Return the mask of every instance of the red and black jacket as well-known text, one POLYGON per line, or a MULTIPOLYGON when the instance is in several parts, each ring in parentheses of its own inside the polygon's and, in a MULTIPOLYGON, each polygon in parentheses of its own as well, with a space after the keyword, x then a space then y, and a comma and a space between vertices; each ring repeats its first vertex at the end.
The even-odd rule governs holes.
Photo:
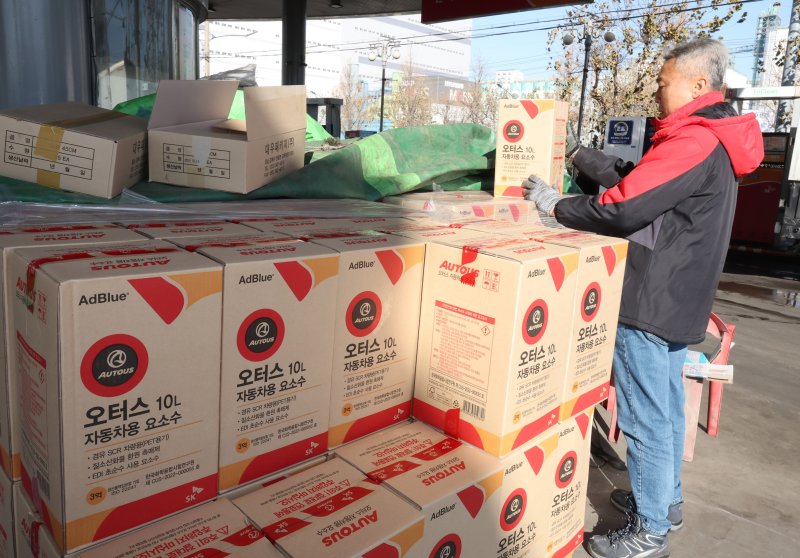
POLYGON ((614 186, 597 196, 578 196, 561 199, 556 206, 555 218, 566 227, 625 238, 630 241, 620 312, 620 322, 655 334, 673 343, 695 344, 703 340, 716 289, 727 252, 736 199, 737 179, 755 170, 763 157, 763 142, 759 126, 753 113, 739 116, 718 91, 702 96, 663 119, 657 120, 651 148, 632 170, 618 160, 593 149, 581 149, 573 160, 577 168, 601 184, 614 186))

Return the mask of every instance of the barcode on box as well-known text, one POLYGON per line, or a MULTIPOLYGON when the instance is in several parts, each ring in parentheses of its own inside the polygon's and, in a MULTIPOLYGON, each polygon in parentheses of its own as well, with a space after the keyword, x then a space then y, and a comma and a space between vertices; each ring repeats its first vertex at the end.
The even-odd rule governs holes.
POLYGON ((473 403, 469 401, 463 401, 462 407, 462 411, 467 414, 480 420, 485 420, 485 408, 482 406, 473 403))

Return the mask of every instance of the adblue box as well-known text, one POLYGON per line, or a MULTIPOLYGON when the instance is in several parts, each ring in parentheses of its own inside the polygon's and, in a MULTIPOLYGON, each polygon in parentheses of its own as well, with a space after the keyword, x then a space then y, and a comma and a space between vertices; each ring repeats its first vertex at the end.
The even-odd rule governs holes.
POLYGON ((19 411, 22 430, 22 482, 58 547, 68 553, 217 496, 217 465, 219 425, 220 331, 222 304, 222 270, 218 263, 158 240, 139 243, 90 247, 35 248, 14 250, 9 279, 15 286, 13 321, 15 365, 20 383, 19 411))
POLYGON ((423 535, 423 521, 421 513, 392 492, 368 479, 359 471, 340 458, 335 458, 299 473, 235 500, 234 504, 242 510, 276 546, 291 558, 306 558, 311 556, 372 557, 390 556, 400 558, 411 557, 410 549, 423 535))
POLYGON ((367 477, 388 487, 406 499, 422 512, 425 519, 424 536, 412 547, 411 555, 425 558, 447 556, 454 558, 472 556, 488 556, 492 548, 496 519, 499 514, 499 498, 493 496, 500 491, 503 477, 503 468, 499 459, 464 443, 449 437, 418 421, 399 425, 367 436, 337 449, 336 454, 361 470, 367 477))
POLYGON ((431 243, 426 258, 413 412, 415 417, 497 456, 502 456, 544 432, 557 422, 567 368, 575 287, 576 250, 529 240, 487 235, 485 240, 471 240, 461 243, 431 243))

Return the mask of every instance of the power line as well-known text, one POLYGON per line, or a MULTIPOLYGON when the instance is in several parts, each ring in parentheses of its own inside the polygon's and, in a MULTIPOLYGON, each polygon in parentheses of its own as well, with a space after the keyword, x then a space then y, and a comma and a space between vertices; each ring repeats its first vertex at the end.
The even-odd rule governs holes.
MULTIPOLYGON (((406 40, 410 46, 475 39, 551 30, 560 28, 560 25, 554 25, 538 28, 477 35, 474 33, 494 29, 505 29, 542 23, 561 22, 571 22, 573 18, 561 17, 547 20, 539 20, 531 22, 508 24, 488 27, 471 31, 473 35, 454 38, 434 39, 423 41, 412 41, 421 37, 439 37, 445 35, 463 34, 463 31, 449 32, 441 32, 394 38, 401 41, 406 40)), ((631 12, 649 10, 647 7, 633 8, 627 8, 607 11, 606 13, 619 13, 624 12, 629 15, 616 18, 609 18, 608 23, 631 20, 656 15, 662 15, 670 13, 681 13, 711 9, 734 5, 739 2, 732 1, 716 5, 712 3, 679 9, 674 12, 670 10, 638 14, 631 14, 631 12)), ((372 41, 354 41, 332 45, 327 45, 329 50, 307 50, 306 54, 323 54, 335 52, 366 50, 372 41), (351 48, 341 48, 349 45, 358 45, 351 48)), ((243 55, 278 56, 283 53, 277 49, 244 51, 238 53, 243 55)), ((658 5, 659 9, 682 5, 684 1, 658 5)), ((741 0, 742 4, 753 3, 761 0, 741 0)))

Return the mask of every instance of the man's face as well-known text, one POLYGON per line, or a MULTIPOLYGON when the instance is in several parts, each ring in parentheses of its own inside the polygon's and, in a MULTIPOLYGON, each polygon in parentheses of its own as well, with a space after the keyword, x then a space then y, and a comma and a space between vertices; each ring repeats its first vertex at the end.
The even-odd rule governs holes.
POLYGON ((663 119, 693 100, 699 95, 701 86, 696 78, 689 78, 681 74, 675 67, 675 59, 670 59, 665 62, 659 74, 657 81, 658 88, 655 95, 655 99, 659 106, 660 112, 659 116, 663 119))

